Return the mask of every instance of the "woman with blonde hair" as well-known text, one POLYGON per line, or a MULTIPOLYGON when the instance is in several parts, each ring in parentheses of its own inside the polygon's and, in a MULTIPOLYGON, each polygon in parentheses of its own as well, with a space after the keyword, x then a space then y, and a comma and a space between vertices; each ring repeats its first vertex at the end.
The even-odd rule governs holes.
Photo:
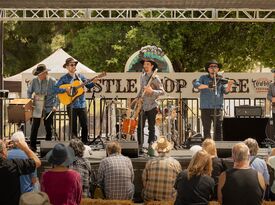
POLYGON ((212 161, 212 171, 211 176, 214 180, 215 182, 215 186, 214 191, 213 200, 217 200, 217 192, 218 180, 221 173, 227 169, 227 167, 223 160, 219 158, 218 159, 217 153, 216 144, 214 140, 210 139, 205 139, 202 144, 202 149, 206 151, 209 155, 210 154, 212 161))
POLYGON ((213 195, 215 182, 211 177, 212 167, 212 162, 211 157, 205 150, 201 150, 196 153, 191 160, 187 169, 180 173, 178 176, 174 187, 177 191, 177 197, 174 205, 197 204, 204 205, 208 205, 212 195, 213 195))

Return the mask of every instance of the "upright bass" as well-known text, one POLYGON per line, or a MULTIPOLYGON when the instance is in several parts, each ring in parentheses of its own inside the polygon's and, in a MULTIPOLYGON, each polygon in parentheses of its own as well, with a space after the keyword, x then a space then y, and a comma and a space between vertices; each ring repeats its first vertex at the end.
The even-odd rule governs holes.
MULTIPOLYGON (((126 119, 123 120, 122 129, 122 133, 128 135, 132 136, 134 134, 136 127, 137 129, 138 121, 138 116, 142 106, 143 101, 142 100, 145 93, 145 91, 143 91, 139 98, 135 101, 135 104, 133 109, 131 111, 130 108, 128 113, 127 111, 127 115, 126 119)), ((147 86, 151 84, 152 81, 157 73, 158 69, 155 69, 153 73, 150 77, 147 83, 147 86)), ((142 90, 141 88, 140 93, 142 90)))

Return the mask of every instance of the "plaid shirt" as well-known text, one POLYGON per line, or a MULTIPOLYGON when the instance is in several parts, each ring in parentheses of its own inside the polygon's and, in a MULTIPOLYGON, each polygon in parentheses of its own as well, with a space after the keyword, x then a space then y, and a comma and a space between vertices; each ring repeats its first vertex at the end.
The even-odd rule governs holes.
MULTIPOLYGON (((164 91, 163 86, 158 76, 154 76, 156 77, 152 79, 150 86, 152 87, 153 91, 153 93, 149 95, 150 94, 145 94, 143 97, 143 110, 146 111, 152 110, 154 108, 158 106, 158 104, 156 101, 156 100, 159 96, 164 95, 164 91)), ((141 91, 138 95, 139 98, 143 92, 143 88, 147 85, 151 75, 153 74, 153 72, 148 75, 149 74, 145 73, 141 76, 141 91)))
POLYGON ((169 200, 174 200, 176 196, 176 191, 174 188, 175 181, 177 176, 182 170, 180 163, 175 159, 171 157, 164 156, 160 156, 147 162, 144 170, 143 171, 142 178, 144 190, 143 195, 144 193, 144 200, 147 201, 156 200, 154 201, 169 200))
POLYGON ((70 168, 76 171, 80 174, 81 178, 82 186, 82 197, 89 197, 90 195, 90 188, 91 172, 91 168, 90 164, 88 160, 80 157, 76 157, 76 160, 70 166, 70 168))
POLYGON ((113 154, 108 157, 102 160, 99 166, 98 175, 98 183, 104 190, 107 199, 114 199, 123 200, 132 199, 134 192, 134 184, 133 186, 134 175, 132 163, 130 159, 129 158, 119 154, 113 154))

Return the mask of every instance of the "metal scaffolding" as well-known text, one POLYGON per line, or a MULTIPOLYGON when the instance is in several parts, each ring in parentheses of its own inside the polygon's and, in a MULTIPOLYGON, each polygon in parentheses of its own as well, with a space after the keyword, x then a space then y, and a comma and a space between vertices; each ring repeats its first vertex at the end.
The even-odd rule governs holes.
POLYGON ((0 11, 0 21, 197 21, 204 22, 202 21, 231 22, 275 22, 275 9, 236 9, 232 8, 228 9, 216 9, 212 8, 200 9, 196 8, 184 9, 165 9, 155 8, 133 9, 102 9, 82 8, 62 9, 40 8, 36 9, 32 8, 2 8, 0 11))

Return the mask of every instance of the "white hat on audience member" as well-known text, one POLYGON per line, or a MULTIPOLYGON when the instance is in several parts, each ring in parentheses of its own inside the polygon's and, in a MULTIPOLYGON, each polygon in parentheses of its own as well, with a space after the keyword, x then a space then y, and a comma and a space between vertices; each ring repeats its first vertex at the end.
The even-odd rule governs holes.
POLYGON ((190 150, 192 153, 192 158, 198 151, 202 150, 202 147, 198 145, 195 145, 191 147, 190 150))
POLYGON ((22 131, 18 131, 16 132, 12 135, 11 140, 14 141, 24 140, 25 142, 25 136, 23 132, 22 131))

